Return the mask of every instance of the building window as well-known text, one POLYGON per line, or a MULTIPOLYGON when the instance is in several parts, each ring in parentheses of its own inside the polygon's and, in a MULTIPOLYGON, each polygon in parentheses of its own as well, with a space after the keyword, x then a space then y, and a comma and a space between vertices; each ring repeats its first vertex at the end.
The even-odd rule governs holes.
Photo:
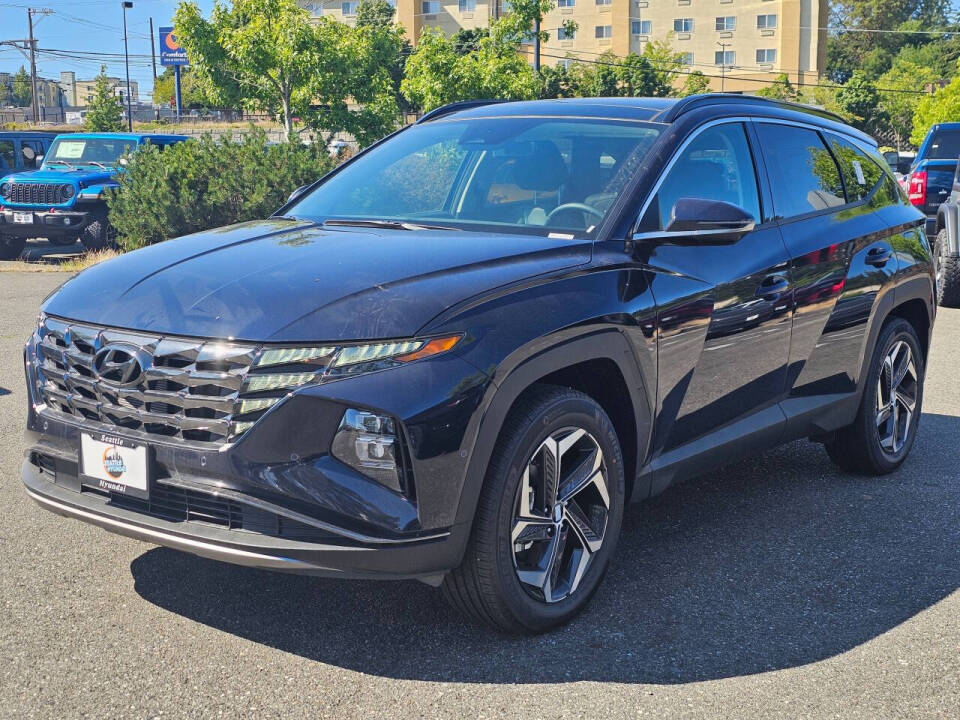
POLYGON ((356 15, 357 10, 358 2, 350 1, 352 2, 342 2, 341 7, 342 15, 347 16, 352 16, 356 15))
POLYGON ((476 11, 476 0, 459 0, 459 12, 463 13, 472 12, 476 11))
POLYGON ((776 62, 776 56, 777 52, 776 49, 758 49, 756 52, 756 62, 759 64, 771 64, 776 62))
POLYGON ((430 15, 439 14, 441 11, 441 2, 434 0, 423 0, 421 9, 423 15, 430 15))
POLYGON ((595 39, 608 39, 612 37, 612 25, 606 25, 604 26, 595 26, 595 39))
POLYGON ((573 40, 575 37, 575 30, 569 30, 563 27, 559 27, 557 33, 557 40, 573 40))
POLYGON ((733 31, 736 27, 736 18, 733 16, 726 16, 722 17, 717 17, 715 21, 716 31, 733 31))
POLYGON ((735 51, 715 51, 715 65, 720 66, 731 66, 735 64, 735 51))
POLYGON ((694 54, 691 52, 681 53, 681 63, 686 66, 692 66, 694 63, 694 54))
POLYGON ((558 0, 557 4, 559 8, 571 8, 575 7, 575 0, 558 0))
POLYGON ((595 0, 595 5, 600 6, 611 5, 612 1, 613 0, 595 0))
POLYGON ((680 18, 674 20, 673 26, 674 32, 678 32, 689 33, 694 31, 694 22, 693 18, 680 18))
POLYGON ((777 26, 777 14, 765 14, 757 16, 757 29, 775 29, 777 26))
POLYGON ((557 65, 565 70, 569 70, 572 64, 572 59, 568 58, 565 58, 558 60, 557 65))
POLYGON ((652 35, 652 21, 648 20, 643 20, 641 21, 631 21, 631 31, 633 35, 652 35))

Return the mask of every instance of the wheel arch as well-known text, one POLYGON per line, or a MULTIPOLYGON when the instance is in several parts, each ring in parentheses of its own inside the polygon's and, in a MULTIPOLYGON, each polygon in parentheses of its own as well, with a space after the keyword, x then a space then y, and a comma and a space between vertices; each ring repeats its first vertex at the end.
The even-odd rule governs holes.
POLYGON ((595 399, 609 416, 617 432, 624 458, 624 469, 628 493, 632 490, 638 469, 647 450, 652 424, 652 415, 648 400, 647 381, 642 374, 628 340, 618 330, 607 330, 566 341, 532 355, 519 363, 501 379, 497 379, 488 392, 492 394, 481 417, 457 513, 457 524, 471 524, 483 483, 506 418, 526 392, 536 385, 548 383, 578 390, 595 399), (599 372, 605 373, 601 378, 590 374, 599 372))
POLYGON ((940 206, 937 215, 936 229, 937 233, 945 229, 947 234, 949 253, 954 256, 960 255, 960 224, 958 206, 948 202, 940 206))

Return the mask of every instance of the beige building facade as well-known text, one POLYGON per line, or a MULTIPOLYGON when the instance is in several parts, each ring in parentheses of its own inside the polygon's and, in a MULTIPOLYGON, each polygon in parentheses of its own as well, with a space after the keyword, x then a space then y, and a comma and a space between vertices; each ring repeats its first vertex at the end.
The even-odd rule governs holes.
MULTIPOLYGON (((75 72, 65 71, 60 74, 59 86, 63 93, 64 99, 64 104, 74 107, 86 107, 93 99, 96 93, 96 79, 84 80, 77 80, 75 72)), ((108 77, 107 81, 112 93, 120 97, 125 97, 126 91, 126 82, 125 78, 108 77)), ((138 83, 134 80, 130 80, 130 89, 133 103, 139 102, 139 92, 138 83)))
MULTIPOLYGON (((712 90, 749 91, 766 87, 771 79, 784 72, 797 87, 817 82, 826 64, 827 0, 555 0, 555 8, 545 17, 542 28, 551 38, 541 46, 541 62, 547 65, 596 60, 608 50, 621 57, 629 52, 640 53, 650 41, 666 41, 684 57, 684 68, 678 82, 697 69, 709 78, 712 90), (570 19, 578 25, 575 34, 566 37, 561 26, 570 19)), ((439 28, 450 35, 461 29, 488 27, 491 21, 510 6, 499 0, 393 0, 397 21, 404 27, 408 38, 415 43, 425 28, 439 28)), ((358 3, 353 0, 301 0, 300 4, 315 16, 327 16, 349 23, 353 21, 358 3)))

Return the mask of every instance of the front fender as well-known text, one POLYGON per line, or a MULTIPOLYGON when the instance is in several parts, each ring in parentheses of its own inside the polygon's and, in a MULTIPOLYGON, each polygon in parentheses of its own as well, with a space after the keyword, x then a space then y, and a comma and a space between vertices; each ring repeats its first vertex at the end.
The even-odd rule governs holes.
POLYGON ((947 254, 952 257, 960 256, 960 233, 958 230, 960 212, 957 205, 948 202, 941 205, 938 211, 938 216, 937 225, 938 229, 945 229, 947 237, 947 254))

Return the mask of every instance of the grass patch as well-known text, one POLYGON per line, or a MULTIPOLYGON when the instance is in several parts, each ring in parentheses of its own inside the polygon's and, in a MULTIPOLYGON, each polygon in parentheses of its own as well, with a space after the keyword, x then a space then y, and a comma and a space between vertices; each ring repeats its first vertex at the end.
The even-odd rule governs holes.
POLYGON ((53 272, 76 273, 101 262, 119 256, 120 252, 116 250, 108 249, 97 251, 92 251, 62 261, 52 262, 19 260, 6 262, 0 262, 0 272, 53 272))

